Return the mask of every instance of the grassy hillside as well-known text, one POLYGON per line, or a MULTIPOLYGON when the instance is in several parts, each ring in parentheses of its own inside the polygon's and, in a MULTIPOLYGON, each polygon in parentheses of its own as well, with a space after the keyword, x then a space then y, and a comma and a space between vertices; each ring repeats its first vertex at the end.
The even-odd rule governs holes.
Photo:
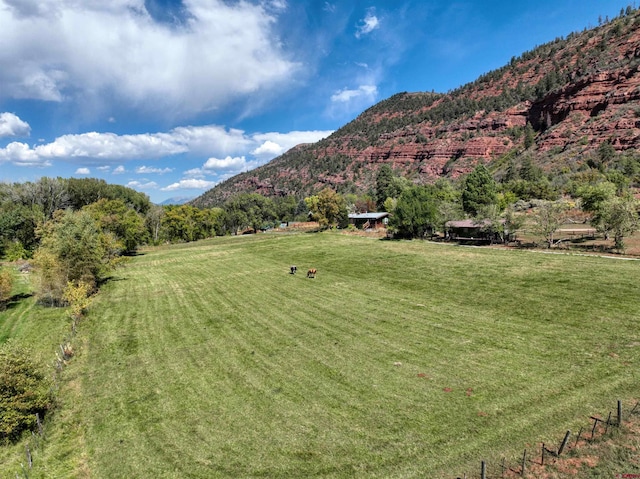
POLYGON ((617 399, 637 399, 640 361, 637 290, 640 274, 637 261, 460 247, 420 242, 391 242, 326 233, 225 238, 146 251, 105 286, 77 338, 78 355, 64 373, 68 382, 61 394, 65 408, 50 427, 57 441, 42 452, 47 468, 36 466, 30 477, 156 478, 321 477, 452 477, 477 470, 480 460, 520 454, 525 446, 542 441, 553 443, 568 428, 584 425, 589 415, 610 409, 617 399), (304 278, 308 267, 318 268, 317 279, 304 278), (73 470, 56 465, 71 458, 75 463, 73 470), (288 275, 289 264, 296 264, 302 273, 288 275))

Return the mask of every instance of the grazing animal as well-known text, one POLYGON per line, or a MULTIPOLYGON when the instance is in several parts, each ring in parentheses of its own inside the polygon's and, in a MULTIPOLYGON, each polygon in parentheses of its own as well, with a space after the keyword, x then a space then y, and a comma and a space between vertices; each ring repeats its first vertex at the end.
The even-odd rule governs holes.
POLYGON ((290 274, 295 274, 297 271, 297 267, 294 265, 293 264, 290 268, 290 274))
POLYGON ((311 268, 313 269, 309 269, 307 273, 307 278, 315 278, 317 271, 315 268, 311 268))

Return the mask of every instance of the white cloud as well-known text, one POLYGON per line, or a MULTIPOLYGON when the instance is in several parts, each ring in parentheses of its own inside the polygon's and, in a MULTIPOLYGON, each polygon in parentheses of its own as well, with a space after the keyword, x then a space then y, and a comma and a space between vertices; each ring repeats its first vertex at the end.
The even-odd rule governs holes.
POLYGON ((375 13, 375 8, 370 8, 363 19, 358 23, 355 34, 356 38, 360 38, 364 35, 368 34, 380 27, 380 22, 375 13))
POLYGON ((279 133, 275 132, 254 134, 251 138, 260 145, 250 152, 261 162, 267 161, 280 155, 297 145, 308 143, 314 143, 332 134, 332 130, 315 130, 311 131, 294 131, 286 133, 279 133))
POLYGON ((152 181, 141 182, 139 181, 129 181, 126 185, 127 187, 141 190, 150 189, 156 189, 158 188, 158 184, 152 181))
POLYGON ((355 89, 348 89, 346 88, 335 93, 331 97, 331 101, 334 103, 348 103, 357 100, 362 100, 372 102, 377 98, 378 90, 375 85, 362 85, 355 89))
POLYGON ((139 174, 149 174, 153 173, 158 174, 163 174, 172 172, 174 170, 171 168, 158 168, 145 166, 141 166, 136 168, 135 172, 139 174))
POLYGON ((51 166, 51 161, 45 158, 39 157, 27 144, 18 142, 12 142, 4 148, 0 149, 0 163, 10 162, 11 163, 18 166, 27 166, 44 167, 51 166))
POLYGON ((165 134, 157 134, 161 137, 172 143, 185 146, 191 153, 205 155, 226 155, 233 154, 239 151, 246 151, 253 145, 252 140, 246 136, 244 131, 236 129, 225 129, 224 127, 216 125, 206 125, 202 126, 190 126, 178 127, 165 134))
POLYGON ((126 170, 124 166, 123 165, 119 165, 114 169, 112 173, 115 174, 121 174, 126 172, 126 170))
POLYGON ((277 17, 287 6, 282 0, 267 2, 230 2, 222 0, 183 0, 186 21, 171 25, 159 23, 146 11, 144 0, 111 0, 107 2, 90 0, 3 0, 4 8, 0 8, 0 82, 3 86, 0 96, 61 102, 69 99, 107 101, 115 95, 117 100, 133 105, 136 109, 155 112, 164 111, 185 115, 220 108, 238 96, 256 94, 291 81, 300 66, 288 59, 275 29, 277 17))
MULTIPOLYGON (((0 162, 23 163, 27 161, 31 164, 50 165, 52 160, 59 160, 71 163, 79 163, 83 166, 90 165, 99 165, 101 171, 108 170, 108 163, 114 164, 134 160, 151 160, 181 154, 188 154, 194 156, 207 156, 215 158, 234 157, 252 154, 261 162, 269 160, 300 143, 311 143, 330 135, 333 131, 294 131, 286 133, 259 133, 248 135, 243 130, 229 129, 215 125, 177 127, 164 133, 149 133, 134 135, 117 135, 113 133, 102 133, 92 132, 58 137, 52 142, 31 147, 23 143, 13 143, 4 148, 0 148, 0 162)), ((153 173, 169 173, 172 169, 141 166, 135 171, 140 174, 153 173)), ((112 172, 117 174, 124 171, 124 165, 112 172)))
POLYGON ((246 158, 244 156, 238 157, 232 157, 228 156, 223 159, 213 158, 209 158, 205 163, 202 168, 206 173, 217 173, 221 171, 228 171, 239 172, 243 170, 247 164, 246 158))
POLYGON ((183 172, 183 176, 189 178, 195 178, 204 179, 205 175, 205 172, 200 168, 194 168, 183 172))
POLYGON ((90 175, 90 169, 85 167, 81 167, 76 169, 75 174, 82 175, 90 175))
POLYGON ((161 189, 163 191, 173 191, 183 189, 193 189, 204 190, 209 189, 215 186, 216 182, 203 180, 199 179, 183 179, 166 187, 161 189))
POLYGON ((19 118, 19 117, 12 113, 4 112, 0 114, 0 138, 5 137, 29 137, 31 130, 30 125, 19 118))
POLYGON ((98 161, 102 163, 106 161, 117 161, 129 159, 157 158, 187 151, 186 146, 177 143, 159 134, 124 135, 119 136, 113 133, 104 133, 91 132, 75 135, 65 135, 48 144, 36 146, 35 151, 40 157, 52 159, 56 158, 70 160, 77 159, 98 161))
POLYGON ((111 168, 111 167, 107 165, 102 165, 104 166, 98 166, 97 169, 98 170, 102 172, 108 172, 111 168))
POLYGON ((284 153, 285 149, 280 145, 270 140, 267 140, 258 147, 252 153, 257 156, 267 156, 272 158, 284 153))

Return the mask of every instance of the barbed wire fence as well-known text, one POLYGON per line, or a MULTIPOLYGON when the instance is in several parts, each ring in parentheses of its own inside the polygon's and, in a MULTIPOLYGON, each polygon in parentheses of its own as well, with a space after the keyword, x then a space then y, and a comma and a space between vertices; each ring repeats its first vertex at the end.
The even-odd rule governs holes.
POLYGON ((609 411, 607 417, 589 416, 590 423, 580 428, 574 440, 571 431, 567 430, 561 440, 557 442, 557 449, 550 444, 540 443, 540 448, 534 451, 525 449, 522 455, 509 461, 503 456, 499 462, 490 462, 482 460, 477 471, 470 474, 457 475, 455 479, 493 479, 509 477, 526 477, 530 465, 545 466, 559 458, 564 453, 572 449, 578 448, 581 440, 585 442, 592 442, 597 438, 605 436, 615 428, 620 428, 624 420, 635 414, 640 414, 640 401, 624 415, 622 401, 618 400, 615 411, 609 411))

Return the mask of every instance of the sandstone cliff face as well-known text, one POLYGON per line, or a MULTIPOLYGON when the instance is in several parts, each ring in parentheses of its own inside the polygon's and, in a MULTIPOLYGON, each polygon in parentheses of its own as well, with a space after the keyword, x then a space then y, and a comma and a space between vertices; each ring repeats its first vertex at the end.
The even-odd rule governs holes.
POLYGON ((441 177, 456 178, 469 172, 479 161, 499 169, 501 157, 517 158, 526 151, 525 127, 533 128, 534 143, 525 153, 548 172, 578 166, 604 142, 609 142, 618 152, 640 148, 640 13, 636 11, 595 29, 552 42, 513 60, 509 65, 488 74, 450 94, 414 93, 398 94, 369 109, 352 122, 317 144, 299 146, 254 171, 239 175, 218 186, 194 203, 204 206, 220 203, 232 193, 247 191, 273 196, 291 194, 302 197, 329 186, 341 192, 366 192, 373 187, 377 170, 386 163, 416 183, 432 182, 441 177))

